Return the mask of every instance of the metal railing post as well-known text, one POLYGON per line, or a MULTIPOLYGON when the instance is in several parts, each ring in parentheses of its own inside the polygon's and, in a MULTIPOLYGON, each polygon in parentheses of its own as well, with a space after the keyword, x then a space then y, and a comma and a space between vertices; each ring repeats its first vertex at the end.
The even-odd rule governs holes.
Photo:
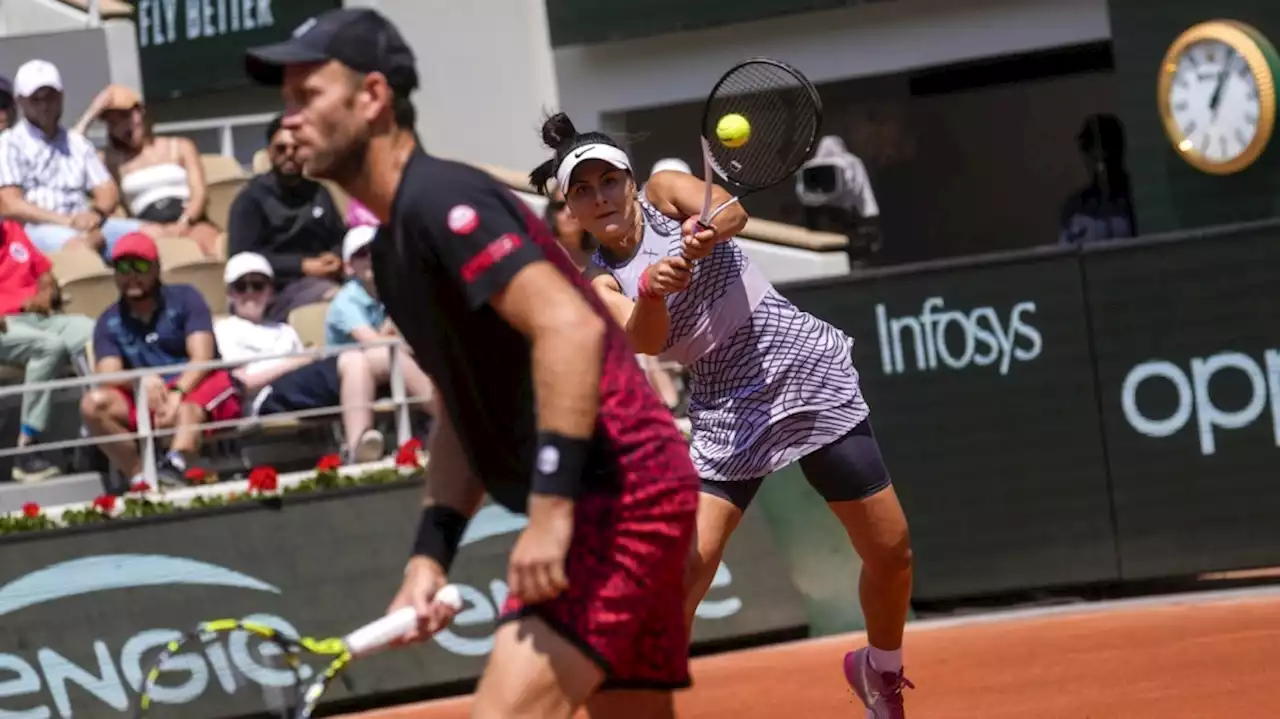
MULTIPOLYGON (((134 381, 134 401, 138 431, 142 436, 141 456, 144 481, 152 487, 158 487, 156 463, 155 458, 155 438, 153 432, 148 396, 143 385, 143 378, 139 378, 134 381)), ((133 478, 128 476, 125 483, 131 483, 133 478)))
POLYGON ((390 374, 391 394, 395 409, 395 414, 397 441, 397 446, 402 446, 411 439, 412 433, 402 364, 404 360, 401 353, 402 345, 397 344, 389 346, 390 358, 390 374))
POLYGON ((88 5, 88 27, 99 27, 101 24, 101 15, 100 0, 89 0, 88 5))

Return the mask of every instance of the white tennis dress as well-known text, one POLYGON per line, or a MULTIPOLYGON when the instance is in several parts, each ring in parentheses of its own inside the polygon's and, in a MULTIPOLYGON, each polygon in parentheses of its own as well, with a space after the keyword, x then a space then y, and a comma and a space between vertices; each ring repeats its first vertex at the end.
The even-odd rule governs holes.
MULTIPOLYGON (((696 263, 688 290, 666 297, 671 319, 669 338, 659 358, 683 364, 690 372, 689 414, 692 425, 692 458, 703 480, 744 480, 762 477, 844 436, 867 417, 869 410, 863 398, 852 359, 853 340, 838 329, 802 311, 780 295, 735 242, 722 242, 706 257, 696 263)), ((640 246, 631 259, 612 265, 598 252, 592 263, 615 278, 627 298, 637 299, 640 274, 663 257, 681 255, 681 226, 640 198, 646 228, 640 246)))

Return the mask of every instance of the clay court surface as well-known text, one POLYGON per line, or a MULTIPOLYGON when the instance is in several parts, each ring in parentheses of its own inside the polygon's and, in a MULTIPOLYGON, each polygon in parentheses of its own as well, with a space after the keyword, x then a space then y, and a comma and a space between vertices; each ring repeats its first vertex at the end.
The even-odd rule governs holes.
MULTIPOLYGON (((908 675, 918 687, 907 692, 908 715, 915 719, 1275 719, 1280 716, 1280 591, 1261 593, 1229 593, 1113 603, 912 624, 907 639, 908 675)), ((702 658, 694 661, 695 688, 679 694, 678 714, 681 719, 809 719, 865 716, 841 678, 840 662, 845 650, 862 642, 862 635, 845 635, 702 658)), ((470 702, 463 698, 395 708, 359 715, 363 719, 465 719, 470 702)))

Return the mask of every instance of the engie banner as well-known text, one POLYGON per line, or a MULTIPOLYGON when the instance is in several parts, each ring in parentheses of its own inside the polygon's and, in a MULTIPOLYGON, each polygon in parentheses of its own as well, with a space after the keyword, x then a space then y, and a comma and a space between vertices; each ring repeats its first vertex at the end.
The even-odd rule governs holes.
MULTIPOLYGON (((349 490, 287 500, 281 510, 259 506, 194 512, 85 529, 19 535, 0 541, 0 717, 26 719, 120 717, 132 715, 143 672, 166 642, 212 618, 247 618, 310 636, 336 636, 382 614, 398 585, 418 512, 420 491, 417 481, 402 486, 349 490)), ((451 579, 461 586, 466 606, 451 628, 423 646, 390 651, 352 665, 350 688, 333 687, 333 700, 367 698, 380 693, 412 691, 478 677, 490 648, 498 610, 506 594, 506 558, 526 519, 489 504, 471 522, 451 579)), ((709 595, 699 609, 694 643, 804 631, 804 607, 758 513, 750 512, 735 536, 709 595)), ((261 710, 265 685, 293 680, 264 670, 247 647, 233 638, 186 652, 177 659, 186 671, 164 688, 165 716, 226 717, 261 710)))

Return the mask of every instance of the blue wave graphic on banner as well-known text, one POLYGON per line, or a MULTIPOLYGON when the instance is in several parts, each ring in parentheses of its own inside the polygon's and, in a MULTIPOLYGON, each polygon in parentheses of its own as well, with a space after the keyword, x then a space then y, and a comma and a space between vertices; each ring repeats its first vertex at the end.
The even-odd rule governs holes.
POLYGON ((62 598, 113 589, 179 584, 235 587, 279 594, 278 588, 260 580, 227 568, 194 560, 162 555, 113 554, 81 558, 56 564, 20 577, 0 588, 0 615, 38 604, 62 598))

